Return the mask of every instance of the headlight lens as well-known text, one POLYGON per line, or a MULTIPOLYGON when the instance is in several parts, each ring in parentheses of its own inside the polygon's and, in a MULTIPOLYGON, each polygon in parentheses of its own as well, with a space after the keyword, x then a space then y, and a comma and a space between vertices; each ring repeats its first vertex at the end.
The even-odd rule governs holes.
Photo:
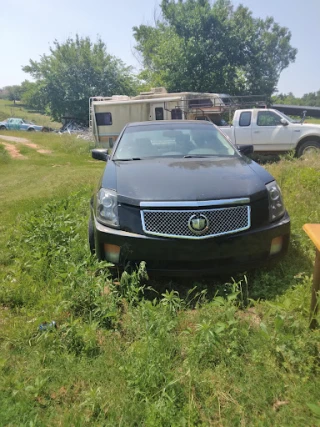
POLYGON ((97 202, 96 213, 98 221, 106 225, 114 227, 119 227, 118 209, 117 196, 116 192, 107 189, 101 188, 97 195, 97 202))
POLYGON ((269 203, 269 221, 272 222, 284 215, 285 211, 284 203, 283 202, 282 198, 281 191, 276 181, 272 181, 272 182, 266 185, 268 191, 269 203))

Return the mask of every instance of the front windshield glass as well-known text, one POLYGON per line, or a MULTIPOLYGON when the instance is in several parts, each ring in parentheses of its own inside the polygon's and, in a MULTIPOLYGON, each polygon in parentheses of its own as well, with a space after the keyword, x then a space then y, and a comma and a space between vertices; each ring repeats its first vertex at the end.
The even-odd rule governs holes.
POLYGON ((165 124, 157 125, 157 124, 130 126, 124 132, 113 156, 113 160, 119 160, 142 159, 160 157, 212 157, 210 156, 223 157, 238 156, 237 152, 224 135, 217 130, 213 125, 206 125, 199 123, 190 123, 183 123, 165 124))

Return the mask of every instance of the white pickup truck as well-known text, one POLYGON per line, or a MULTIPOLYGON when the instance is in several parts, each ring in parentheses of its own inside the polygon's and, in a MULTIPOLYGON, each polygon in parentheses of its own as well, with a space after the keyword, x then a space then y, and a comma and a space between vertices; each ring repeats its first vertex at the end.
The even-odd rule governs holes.
POLYGON ((277 110, 271 109, 245 109, 245 110, 235 110, 232 126, 223 126, 219 128, 224 134, 230 138, 233 143, 240 145, 253 144, 255 152, 274 153, 286 152, 294 149, 297 156, 301 156, 306 153, 312 151, 320 150, 320 125, 312 124, 304 124, 293 120, 277 110))

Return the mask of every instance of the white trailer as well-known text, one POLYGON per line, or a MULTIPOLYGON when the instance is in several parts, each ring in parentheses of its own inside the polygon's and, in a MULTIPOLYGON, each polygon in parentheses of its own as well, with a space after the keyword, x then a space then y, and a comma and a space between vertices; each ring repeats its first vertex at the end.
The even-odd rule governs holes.
POLYGON ((148 92, 143 92, 139 95, 134 97, 124 96, 118 95, 110 97, 91 97, 89 101, 89 125, 97 146, 109 148, 113 146, 114 141, 115 141, 126 123, 153 120, 186 120, 195 119, 210 120, 215 123, 222 113, 226 111, 229 107, 227 103, 230 96, 211 93, 184 92, 178 93, 167 93, 164 88, 155 88, 148 92))

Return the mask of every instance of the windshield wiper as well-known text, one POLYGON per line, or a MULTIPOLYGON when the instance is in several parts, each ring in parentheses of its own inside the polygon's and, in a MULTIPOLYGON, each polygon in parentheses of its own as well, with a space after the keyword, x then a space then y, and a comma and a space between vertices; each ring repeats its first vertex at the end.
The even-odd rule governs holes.
POLYGON ((194 154, 196 155, 185 155, 184 158, 205 158, 217 156, 213 154, 207 155, 198 155, 194 154))
POLYGON ((134 158, 129 158, 123 159, 119 158, 113 160, 117 161, 130 161, 141 160, 141 158, 137 157, 132 157, 134 158))

